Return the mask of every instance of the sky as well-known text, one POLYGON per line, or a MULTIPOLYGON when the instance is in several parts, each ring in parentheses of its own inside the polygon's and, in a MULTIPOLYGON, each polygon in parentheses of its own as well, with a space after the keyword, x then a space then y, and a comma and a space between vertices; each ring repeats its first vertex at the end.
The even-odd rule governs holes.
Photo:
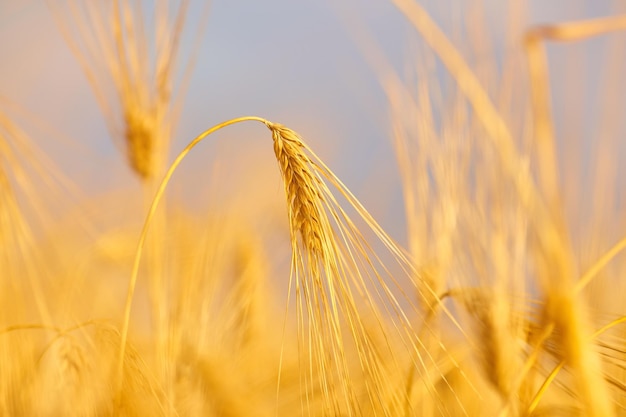
MULTIPOLYGON (((379 44, 391 64, 400 71, 409 62, 410 40, 417 37, 401 15, 387 0, 214 0, 185 98, 173 146, 178 151, 198 133, 223 120, 244 115, 258 115, 289 126, 300 133, 307 142, 392 233, 401 238, 403 228, 401 191, 389 132, 388 105, 376 75, 361 52, 353 28, 363 26, 379 44)), ((45 2, 37 0, 0 0, 0 105, 25 114, 30 125, 36 142, 71 177, 91 190, 106 190, 132 181, 118 150, 112 145, 104 120, 82 71, 62 38, 45 2)), ((190 158, 188 174, 201 183, 210 182, 207 167, 217 163, 224 181, 236 181, 223 174, 227 169, 250 170, 232 188, 245 187, 247 181, 255 181, 257 172, 273 169, 272 152, 268 135, 260 127, 244 126, 224 134, 190 158)), ((615 14, 617 2, 552 0, 529 2, 529 23, 556 22, 615 14)), ((469 2, 457 1, 423 2, 447 33, 465 16, 469 2)), ((495 48, 507 48, 502 32, 507 28, 505 1, 483 0, 487 21, 492 23, 495 48)), ((562 48, 549 49, 555 66, 555 115, 562 117, 559 109, 567 106, 567 84, 560 85, 561 75, 571 70, 562 48)), ((593 80, 596 68, 593 45, 578 52, 584 72, 593 80)), ((268 185, 269 193, 282 193, 279 184, 268 185)), ((593 95, 594 87, 592 82, 584 94, 593 95)))

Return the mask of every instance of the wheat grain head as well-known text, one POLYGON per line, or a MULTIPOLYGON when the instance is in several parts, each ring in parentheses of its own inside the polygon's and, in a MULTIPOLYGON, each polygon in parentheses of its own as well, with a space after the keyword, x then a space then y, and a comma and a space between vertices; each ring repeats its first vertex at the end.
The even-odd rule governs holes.
MULTIPOLYGON (((133 297, 146 236, 158 205, 175 170, 192 148, 211 134, 225 127, 245 121, 261 122, 271 130, 274 143, 274 149, 285 185, 292 242, 292 272, 288 292, 295 286, 300 348, 306 361, 301 365, 301 380, 307 395, 303 403, 305 410, 321 400, 325 415, 360 414, 376 410, 391 415, 405 408, 406 389, 394 379, 399 375, 417 372, 419 376, 437 368, 438 361, 425 346, 416 325, 424 315, 413 298, 413 294, 426 290, 434 297, 434 291, 426 285, 416 285, 416 279, 420 279, 407 255, 384 231, 349 190, 304 143, 294 130, 258 117, 241 117, 218 124, 195 138, 178 156, 167 170, 152 202, 140 236, 128 290, 119 352, 116 389, 120 392, 124 382, 124 361, 133 297), (362 231, 350 217, 348 211, 354 211, 362 231), (366 325, 366 316, 373 319, 375 330, 366 325), (381 344, 375 341, 374 333, 379 333, 381 344), (338 202, 344 198, 347 210, 338 202), (332 193, 330 186, 337 192, 337 196, 332 193)), ((460 326, 445 306, 441 305, 440 310, 463 332, 460 326)), ((439 345, 454 366, 458 366, 453 356, 446 354, 445 346, 439 345)), ((435 393, 435 382, 429 382, 429 389, 435 393)))
MULTIPOLYGON (((140 1, 84 2, 71 0, 66 3, 50 2, 60 30, 85 73, 107 122, 111 135, 118 140, 132 170, 145 182, 161 175, 166 162, 172 133, 177 117, 181 94, 185 90, 194 52, 189 55, 182 71, 182 80, 178 80, 176 72, 181 57, 180 42, 188 24, 190 1, 172 2, 157 2, 152 13, 146 13, 146 6, 140 1)), ((200 14, 195 36, 197 42, 207 21, 208 9, 205 5, 200 14)))

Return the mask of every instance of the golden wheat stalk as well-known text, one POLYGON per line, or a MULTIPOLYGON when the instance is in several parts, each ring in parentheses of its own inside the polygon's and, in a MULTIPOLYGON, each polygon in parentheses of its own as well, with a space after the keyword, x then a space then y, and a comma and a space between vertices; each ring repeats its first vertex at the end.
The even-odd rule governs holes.
MULTIPOLYGON (((425 347, 418 336, 419 330, 414 323, 420 323, 421 312, 412 297, 417 287, 413 280, 416 276, 406 255, 391 239, 345 186, 304 143, 294 130, 258 117, 241 117, 217 125, 198 136, 182 151, 170 166, 157 190, 147 215, 139 240, 128 290, 121 334, 117 388, 121 387, 123 375, 121 366, 127 341, 131 310, 141 257, 148 229, 173 173, 191 149, 209 135, 227 126, 246 121, 254 121, 264 123, 272 133, 275 153, 285 185, 292 242, 292 275, 289 292, 294 282, 301 344, 307 360, 303 380, 307 390, 321 392, 326 413, 345 412, 353 414, 364 408, 374 410, 400 410, 406 403, 404 388, 397 384, 416 368, 420 377, 437 368, 437 361, 425 347), (327 182, 334 187, 369 231, 367 237, 357 226, 328 187, 327 182), (386 258, 372 249, 375 242, 386 258), (356 356, 358 364, 355 369, 350 358, 356 356), (361 404, 359 397, 366 395, 367 404, 361 404), (372 325, 367 324, 365 316, 372 319, 372 325)), ((440 307, 454 321, 444 305, 440 307)), ((429 387, 434 394, 434 383, 429 387)))

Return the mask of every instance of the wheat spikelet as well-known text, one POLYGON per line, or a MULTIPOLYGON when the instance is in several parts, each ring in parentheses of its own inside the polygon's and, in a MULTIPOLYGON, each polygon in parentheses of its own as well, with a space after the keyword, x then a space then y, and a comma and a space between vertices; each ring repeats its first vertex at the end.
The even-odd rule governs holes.
MULTIPOLYGON (((299 318, 301 342, 309 356, 305 380, 318 387, 323 398, 325 414, 347 413, 356 415, 371 412, 393 415, 403 409, 407 400, 396 382, 407 378, 400 362, 409 361, 411 369, 435 396, 435 383, 428 375, 438 367, 436 359, 426 346, 413 322, 424 317, 408 294, 419 293, 422 299, 438 299, 431 286, 417 274, 403 252, 392 241, 350 192, 303 142, 297 133, 279 124, 267 124, 273 135, 275 152, 285 184, 293 246, 292 271, 296 289, 296 306, 299 318), (347 201, 347 206, 356 211, 357 217, 363 223, 361 230, 341 206, 325 181, 329 182, 347 201), (376 241, 383 245, 375 252, 372 246, 376 241), (321 379, 313 384, 314 377, 312 368, 321 379), (366 239, 363 233, 369 230, 374 234, 366 239), (392 264, 399 269, 392 274, 389 269, 392 264), (365 404, 356 399, 362 396, 368 400, 365 404), (383 253, 389 255, 389 259, 382 260, 383 253)), ((443 347, 440 353, 455 365, 455 361, 443 347)), ((434 306, 423 305, 427 312, 434 306)), ((429 336, 437 338, 430 330, 429 336)))

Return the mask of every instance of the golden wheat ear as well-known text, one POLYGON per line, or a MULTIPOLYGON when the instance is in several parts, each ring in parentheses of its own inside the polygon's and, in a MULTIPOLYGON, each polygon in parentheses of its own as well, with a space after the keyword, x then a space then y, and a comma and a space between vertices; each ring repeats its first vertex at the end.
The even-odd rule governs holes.
MULTIPOLYGON (((435 383, 446 383, 443 368, 458 366, 454 357, 439 340, 435 340, 436 349, 427 349, 424 338, 430 338, 429 346, 437 336, 427 328, 425 336, 422 327, 433 306, 417 306, 417 299, 439 299, 430 286, 416 271, 408 256, 385 232, 349 190, 293 130, 278 124, 268 124, 274 138, 274 148, 284 181, 292 238, 292 281, 295 285, 300 342, 305 354, 304 379, 307 392, 317 392, 324 409, 346 414, 402 412, 412 400, 406 392, 406 379, 416 376, 431 396, 436 394, 435 383), (363 405, 359 398, 368 398, 368 405, 363 405)), ((463 332, 445 306, 440 304, 441 311, 463 332)))

